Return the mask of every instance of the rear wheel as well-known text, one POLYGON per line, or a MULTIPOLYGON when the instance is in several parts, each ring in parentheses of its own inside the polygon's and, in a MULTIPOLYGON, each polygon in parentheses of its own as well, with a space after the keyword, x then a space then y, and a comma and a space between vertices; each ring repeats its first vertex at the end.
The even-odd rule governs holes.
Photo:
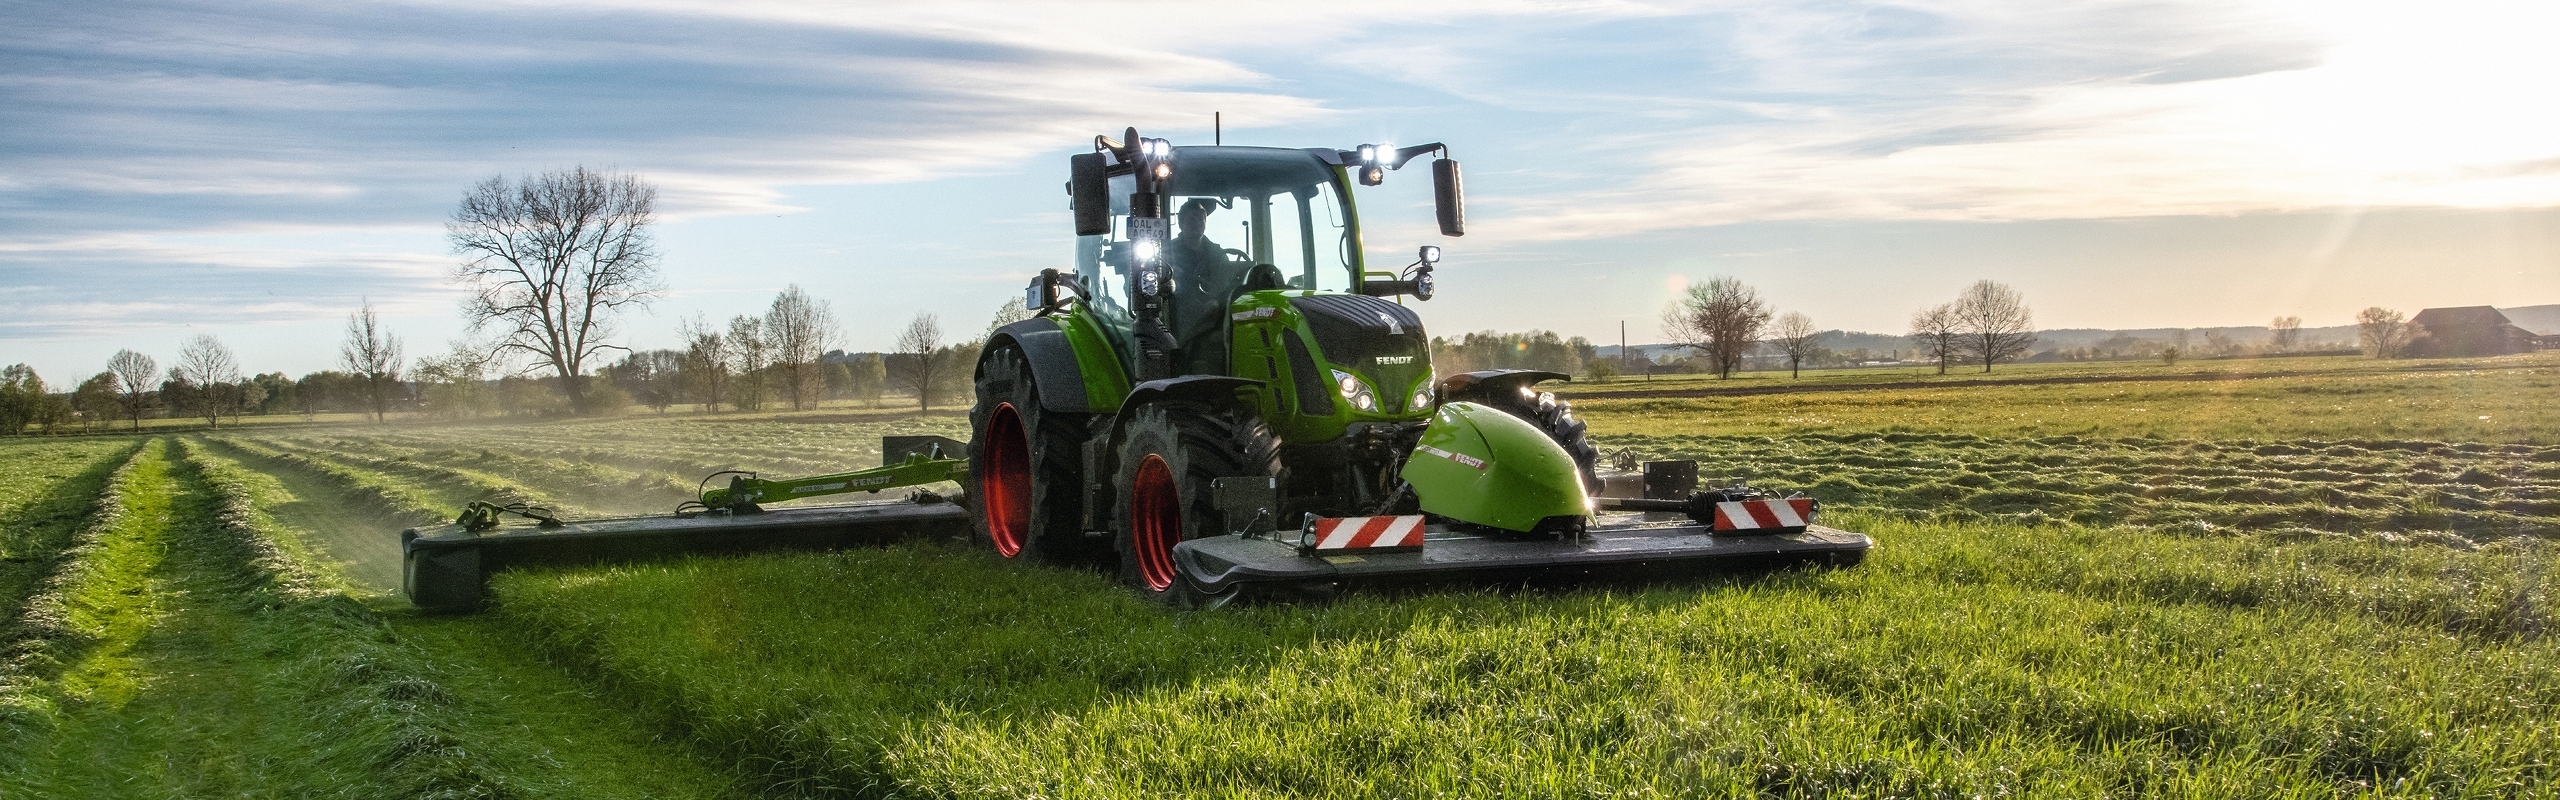
POLYGON ((1522 386, 1518 389, 1484 392, 1476 396, 1458 396, 1450 399, 1475 402, 1495 408, 1528 422, 1545 432, 1573 458, 1589 493, 1596 495, 1605 487, 1597 472, 1599 451, 1589 438, 1587 424, 1573 415, 1570 403, 1547 392, 1535 392, 1522 386))
POLYGON ((1004 347, 988 353, 980 363, 976 379, 976 403, 971 412, 970 476, 971 518, 974 541, 1003 557, 1047 563, 1066 562, 1092 551, 1081 532, 1081 459, 1078 451, 1087 426, 1083 415, 1042 410, 1029 367, 1018 350, 1004 347))
POLYGON ((1221 599, 1205 594, 1183 577, 1174 559, 1173 548, 1182 541, 1226 533, 1226 524, 1213 502, 1212 482, 1218 478, 1278 475, 1277 441, 1260 419, 1249 413, 1186 403, 1171 403, 1139 409, 1124 426, 1118 451, 1119 534, 1116 540, 1122 580, 1148 598, 1178 606, 1202 605, 1221 599))

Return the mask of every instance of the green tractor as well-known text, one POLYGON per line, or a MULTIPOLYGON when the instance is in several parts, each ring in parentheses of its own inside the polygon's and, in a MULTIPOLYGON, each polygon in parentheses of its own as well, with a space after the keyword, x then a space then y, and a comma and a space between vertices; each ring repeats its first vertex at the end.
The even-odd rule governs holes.
POLYGON ((1182 605, 1223 602, 1244 586, 1575 572, 1603 574, 1740 557, 1853 560, 1869 546, 1866 537, 1811 525, 1812 501, 1731 489, 1648 499, 1603 498, 1598 452, 1566 403, 1533 387, 1567 375, 1516 369, 1437 375, 1422 320, 1406 302, 1432 299, 1439 247, 1421 246, 1412 262, 1389 268, 1370 262, 1352 187, 1381 185, 1387 173, 1429 154, 1441 234, 1463 235, 1460 170, 1444 145, 1361 146, 1353 150, 1174 145, 1129 131, 1119 140, 1096 136, 1094 152, 1071 156, 1068 188, 1077 228, 1072 271, 1044 270, 1026 290, 1034 317, 996 330, 976 366, 966 486, 974 539, 1004 558, 1049 563, 1116 561, 1121 578, 1140 593, 1182 605), (1662 512, 1687 516, 1689 524, 1665 524, 1662 512))

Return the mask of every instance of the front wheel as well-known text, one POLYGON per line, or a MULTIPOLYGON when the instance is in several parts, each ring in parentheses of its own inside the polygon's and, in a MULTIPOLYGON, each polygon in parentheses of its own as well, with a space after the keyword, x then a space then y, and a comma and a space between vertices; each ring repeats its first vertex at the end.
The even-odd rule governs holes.
POLYGON ((1074 561, 1085 546, 1080 528, 1082 485, 1079 449, 1085 429, 1083 415, 1043 410, 1031 372, 1020 351, 1007 347, 986 354, 976 376, 976 404, 971 414, 969 503, 974 540, 1005 558, 1054 563, 1074 561))
POLYGON ((1186 403, 1171 403, 1141 408, 1125 423, 1117 453, 1118 474, 1115 487, 1120 498, 1117 543, 1122 580, 1146 597, 1174 606, 1208 605, 1219 599, 1205 594, 1184 577, 1175 560, 1174 547, 1183 541, 1226 533, 1226 524, 1213 502, 1213 481, 1219 478, 1278 475, 1277 441, 1260 419, 1249 413, 1186 403))

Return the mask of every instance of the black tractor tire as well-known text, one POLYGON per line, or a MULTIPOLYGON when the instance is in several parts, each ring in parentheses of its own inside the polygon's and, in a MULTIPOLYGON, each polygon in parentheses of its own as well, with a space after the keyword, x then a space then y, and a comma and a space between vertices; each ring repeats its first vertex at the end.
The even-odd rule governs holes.
POLYGON ((1581 473, 1588 492, 1595 496, 1604 489, 1604 484, 1598 474, 1599 450, 1590 440, 1586 423, 1573 415, 1570 403, 1547 392, 1523 390, 1488 392, 1480 395, 1452 398, 1484 404, 1526 421, 1544 431, 1572 457, 1581 473))
POLYGON ((1248 410, 1216 408, 1195 403, 1175 402, 1138 408, 1123 424, 1116 450, 1117 544, 1122 580, 1146 598, 1174 607, 1206 607, 1221 604, 1231 597, 1210 594, 1193 585, 1173 563, 1172 547, 1182 541, 1229 533, 1222 515, 1214 505, 1212 482, 1218 478, 1279 476, 1279 441, 1260 418, 1248 410))
POLYGON ((981 359, 975 379, 976 402, 972 409, 967 492, 973 543, 1008 559, 1044 564, 1066 564, 1100 555, 1082 532, 1083 467, 1081 449, 1089 424, 1088 415, 1044 410, 1029 366, 1019 349, 1002 345, 981 359))

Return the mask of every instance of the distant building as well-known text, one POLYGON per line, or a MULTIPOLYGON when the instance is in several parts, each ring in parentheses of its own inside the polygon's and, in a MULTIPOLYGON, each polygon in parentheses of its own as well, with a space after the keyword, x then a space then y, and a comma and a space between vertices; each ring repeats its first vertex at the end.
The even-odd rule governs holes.
POLYGON ((2410 356, 2427 357, 2477 356, 2501 355, 2534 351, 2544 338, 2513 324, 2504 314, 2490 306, 2424 309, 2409 321, 2414 328, 2407 352, 2410 356))

